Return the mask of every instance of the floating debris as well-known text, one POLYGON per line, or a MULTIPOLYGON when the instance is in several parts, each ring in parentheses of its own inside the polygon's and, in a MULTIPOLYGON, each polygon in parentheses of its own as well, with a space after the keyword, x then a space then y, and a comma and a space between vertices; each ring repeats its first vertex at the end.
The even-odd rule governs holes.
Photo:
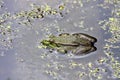
POLYGON ((52 15, 56 16, 57 15, 61 15, 62 18, 64 16, 62 12, 64 10, 65 6, 66 5, 61 5, 57 8, 59 9, 55 8, 55 9, 48 5, 47 4, 45 5, 38 6, 34 4, 33 6, 32 4, 33 9, 29 11, 22 11, 18 13, 16 13, 17 18, 26 18, 23 20, 27 21, 24 23, 31 23, 31 20, 37 19, 41 19, 46 17, 50 15, 52 16, 52 15))

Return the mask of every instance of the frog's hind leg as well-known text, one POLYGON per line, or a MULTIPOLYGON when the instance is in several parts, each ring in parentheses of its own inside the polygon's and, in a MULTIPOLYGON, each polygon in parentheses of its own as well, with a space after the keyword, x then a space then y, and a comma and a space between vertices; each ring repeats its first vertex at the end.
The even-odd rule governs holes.
POLYGON ((88 40, 93 43, 97 42, 97 39, 96 38, 91 36, 87 34, 81 33, 75 33, 71 35, 75 35, 79 38, 82 38, 88 40))
POLYGON ((79 46, 78 48, 72 51, 73 54, 78 55, 84 55, 97 50, 97 48, 93 46, 87 46, 89 47, 83 46, 79 46))

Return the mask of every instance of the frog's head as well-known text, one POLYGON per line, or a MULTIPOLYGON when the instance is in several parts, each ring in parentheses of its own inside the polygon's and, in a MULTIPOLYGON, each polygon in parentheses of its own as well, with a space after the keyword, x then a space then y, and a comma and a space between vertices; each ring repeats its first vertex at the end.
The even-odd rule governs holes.
POLYGON ((45 46, 50 47, 48 48, 53 48, 58 47, 58 45, 48 40, 43 40, 41 43, 45 46))

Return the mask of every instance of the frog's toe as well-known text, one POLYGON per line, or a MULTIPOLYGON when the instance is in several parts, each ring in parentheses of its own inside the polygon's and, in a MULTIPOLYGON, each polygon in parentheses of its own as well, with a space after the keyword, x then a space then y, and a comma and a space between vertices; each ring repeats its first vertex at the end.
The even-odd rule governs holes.
POLYGON ((93 46, 93 48, 92 46, 90 52, 92 52, 97 50, 97 48, 93 46))
POLYGON ((97 39, 95 37, 91 37, 90 41, 93 43, 97 42, 97 39))

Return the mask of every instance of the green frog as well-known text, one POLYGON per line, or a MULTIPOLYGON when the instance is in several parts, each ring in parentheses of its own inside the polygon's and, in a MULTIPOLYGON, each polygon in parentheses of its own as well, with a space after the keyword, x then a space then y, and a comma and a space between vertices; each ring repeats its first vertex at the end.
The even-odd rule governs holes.
POLYGON ((97 39, 87 34, 81 33, 76 33, 72 34, 66 33, 61 33, 63 34, 59 34, 58 36, 51 35, 47 40, 43 40, 41 43, 46 46, 48 47, 46 48, 54 49, 61 53, 68 53, 68 51, 70 51, 74 54, 77 55, 83 54, 87 54, 96 50, 96 47, 94 47, 94 43, 97 42, 97 39))

